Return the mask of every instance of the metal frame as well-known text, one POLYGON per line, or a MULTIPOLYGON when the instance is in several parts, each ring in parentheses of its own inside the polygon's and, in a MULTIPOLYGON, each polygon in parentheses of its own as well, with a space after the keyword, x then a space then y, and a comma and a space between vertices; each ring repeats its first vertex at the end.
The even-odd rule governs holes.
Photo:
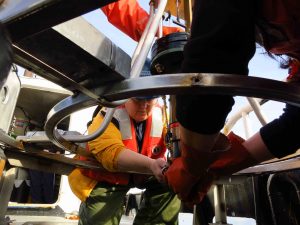
MULTIPOLYGON (((222 74, 181 74, 177 75, 165 75, 148 77, 144 77, 126 80, 118 83, 103 87, 99 87, 93 91, 104 98, 114 101, 119 100, 125 97, 128 98, 135 96, 151 94, 197 94, 216 93, 220 94, 252 96, 290 103, 296 105, 300 106, 300 88, 296 85, 289 83, 262 78, 252 77, 246 77, 234 75, 222 74)), ((49 112, 45 127, 45 131, 50 140, 56 145, 68 151, 78 153, 77 149, 78 145, 74 143, 74 139, 68 141, 68 137, 62 138, 55 129, 56 125, 64 118, 70 114, 80 109, 98 104, 97 101, 82 94, 67 98, 59 103, 49 112)), ((252 167, 257 169, 255 173, 261 171, 268 172, 273 171, 274 168, 265 165, 263 170, 262 167, 252 167)), ((295 169, 295 165, 290 167, 281 167, 282 170, 287 169, 295 169)))
MULTIPOLYGON (((103 98, 109 101, 115 101, 136 96, 154 94, 154 95, 171 94, 214 94, 246 96, 251 96, 289 103, 295 105, 300 106, 300 87, 294 84, 262 78, 254 77, 244 77, 235 75, 223 74, 201 74, 194 73, 190 74, 172 74, 138 78, 125 80, 117 83, 97 88, 93 91, 103 98)), ((78 95, 66 98, 54 107, 49 113, 45 128, 47 135, 51 132, 58 122, 71 113, 77 110, 97 104, 97 101, 82 94, 78 94, 78 95)))
POLYGON ((5 218, 6 213, 8 205, 13 188, 16 174, 17 168, 10 168, 9 170, 5 172, 5 173, 2 177, 0 185, 0 203, 1 201, 0 210, 0 224, 5 224, 3 225, 10 224, 9 222, 10 222, 8 218, 5 218))

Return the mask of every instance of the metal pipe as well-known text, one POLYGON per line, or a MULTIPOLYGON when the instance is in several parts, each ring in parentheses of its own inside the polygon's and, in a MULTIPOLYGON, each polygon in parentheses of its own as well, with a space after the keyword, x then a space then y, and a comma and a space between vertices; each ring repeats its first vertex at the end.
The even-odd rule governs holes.
POLYGON ((18 149, 23 150, 23 146, 21 142, 19 141, 18 141, 7 134, 2 130, 0 128, 0 144, 2 144, 2 143, 18 149))
POLYGON ((149 19, 148 21, 145 28, 144 32, 143 32, 141 37, 136 48, 135 49, 134 54, 133 52, 131 63, 131 67, 132 67, 141 50, 144 45, 146 36, 147 36, 149 31, 150 25, 151 25, 154 18, 154 2, 152 1, 151 0, 150 5, 149 19))
POLYGON ((199 207, 199 206, 195 204, 193 207, 193 220, 192 225, 202 225, 200 224, 199 223, 199 222, 197 218, 197 207, 199 207))
MULTIPOLYGON (((164 12, 163 11, 161 18, 159 22, 158 31, 158 38, 161 38, 163 35, 163 22, 162 17, 164 12)), ((162 0, 159 0, 159 4, 160 2, 162 0)))
MULTIPOLYGON (((150 29, 155 17, 154 16, 154 3, 152 0, 150 3, 150 16, 148 22, 139 42, 133 54, 132 59, 131 65, 133 71, 137 66, 138 68, 137 69, 141 71, 146 59, 146 57, 144 58, 143 63, 136 66, 135 61, 141 58, 141 54, 143 57, 143 53, 140 54, 142 48, 143 50, 146 44, 147 44, 148 36, 151 36, 150 29)), ((103 134, 103 133, 108 126, 113 116, 115 109, 110 108, 107 112, 101 125, 100 126, 93 134, 89 135, 84 135, 76 137, 70 137, 65 140, 69 141, 78 142, 78 143, 87 142, 92 140, 98 137, 103 134)), ((117 103, 121 102, 123 104, 128 100, 122 100, 124 101, 120 101, 117 103)), ((148 50, 147 55, 149 51, 150 50, 148 50)), ((151 43, 152 44, 153 40, 151 43)))
MULTIPOLYGON (((150 17, 148 22, 136 49, 133 55, 132 64, 132 68, 130 78, 132 78, 139 75, 145 62, 146 58, 154 39, 157 30, 159 26, 158 25, 161 24, 161 18, 165 8, 167 2, 166 0, 162 0, 162 4, 159 4, 158 11, 154 17, 153 14, 154 4, 152 1, 150 4, 150 17), (159 18, 159 13, 161 14, 159 18), (152 24, 157 23, 157 25, 152 24), (146 50, 143 49, 148 49, 146 50)), ((77 143, 87 142, 92 140, 100 136, 105 130, 109 124, 113 116, 115 109, 109 109, 105 116, 103 121, 99 128, 91 135, 80 135, 66 138, 65 141, 79 142, 77 143)), ((116 103, 115 106, 122 104, 124 104, 127 100, 113 102, 111 103, 116 103)))
POLYGON ((255 221, 259 220, 258 219, 258 208, 257 204, 258 200, 258 197, 256 193, 256 189, 257 183, 254 177, 255 176, 251 176, 252 185, 253 199, 254 212, 255 216, 255 221))
POLYGON ((214 198, 215 216, 215 220, 216 224, 227 224, 226 207, 225 198, 225 194, 224 185, 215 185, 214 188, 214 198))
MULTIPOLYGON (((228 120, 225 125, 223 129, 224 134, 228 134, 232 129, 236 123, 241 117, 243 112, 248 114, 253 111, 252 105, 248 104, 239 109, 239 111, 232 115, 228 120)), ((263 99, 257 99, 258 103, 258 104, 262 105, 267 102, 263 99)))
POLYGON ((4 220, 5 222, 5 215, 7 210, 8 204, 8 203, 10 199, 13 188, 16 175, 17 171, 17 168, 11 168, 5 173, 1 180, 3 179, 0 192, 0 203, 1 201, 0 210, 0 223, 1 225, 4 220))
POLYGON ((66 141, 68 141, 80 143, 87 142, 95 139, 104 133, 104 132, 108 126, 113 117, 114 111, 115 113, 116 108, 109 108, 107 111, 103 121, 96 131, 89 135, 77 135, 66 137, 65 138, 66 141))
POLYGON ((274 176, 274 174, 272 174, 268 177, 267 184, 267 189, 268 199, 270 204, 270 208, 273 224, 273 225, 277 225, 276 219, 275 212, 273 205, 270 189, 274 176))
POLYGON ((184 3, 184 8, 185 22, 186 32, 189 33, 190 33, 191 26, 192 20, 192 1, 190 0, 185 0, 184 3))
MULTIPOLYGON (((139 71, 139 75, 145 62, 146 58, 146 56, 143 61, 139 59, 144 56, 143 49, 148 47, 147 55, 150 49, 147 45, 147 44, 151 44, 151 46, 153 41, 152 39, 151 43, 147 40, 150 39, 154 28, 151 25, 155 22, 156 22, 158 15, 154 16, 154 3, 150 1, 150 15, 149 20, 144 31, 132 58, 133 58, 131 63, 132 69, 131 71, 135 70, 139 71), (134 63, 137 61, 142 62, 144 63, 138 64, 134 63), (141 50, 142 48, 142 52, 141 54, 141 50)), ((65 140, 81 143, 90 141, 98 137, 103 134, 103 133, 108 126, 112 118, 115 111, 115 109, 110 108, 107 112, 101 125, 100 126, 93 134, 89 135, 84 135, 76 137, 70 137, 65 140)), ((127 100, 117 102, 116 100, 117 105, 124 104, 127 100)), ((161 23, 161 19, 157 22, 161 23)), ((162 7, 160 6, 160 11, 162 7)), ((153 36, 153 40, 154 38, 156 36, 153 36)), ((135 72, 131 72, 131 74, 133 73, 135 72)))
MULTIPOLYGON (((239 76, 227 74, 208 74, 204 73, 198 74, 193 73, 191 74, 181 74, 180 76, 173 74, 168 74, 146 77, 135 79, 127 79, 123 81, 95 88, 94 91, 98 96, 102 96, 111 101, 142 95, 157 94, 182 94, 189 93, 198 94, 209 93, 224 94, 261 97, 277 101, 286 102, 298 106, 300 105, 300 89, 296 86, 286 83, 278 81, 265 79, 254 77, 249 78, 247 77, 240 78, 239 76), (276 87, 276 89, 270 88, 268 87, 276 87)), ((98 101, 79 92, 78 95, 66 98, 58 104, 49 112, 45 126, 46 134, 53 143, 59 146, 61 146, 53 133, 53 130, 56 124, 71 113, 77 110, 98 104, 98 101)))
POLYGON ((161 0, 159 3, 157 10, 153 19, 153 21, 150 26, 148 34, 144 42, 144 46, 141 50, 138 58, 135 60, 131 70, 130 77, 130 78, 134 78, 139 77, 140 74, 145 61, 151 47, 157 31, 159 25, 167 3, 167 0, 161 0))
POLYGON ((244 112, 242 112, 242 115, 243 123, 245 131, 245 135, 246 139, 250 137, 250 135, 252 132, 251 126, 249 122, 249 119, 248 114, 247 114, 244 112))
POLYGON ((256 116, 262 125, 263 126, 267 124, 267 121, 260 109, 260 105, 257 99, 253 98, 247 97, 247 99, 253 110, 256 116))

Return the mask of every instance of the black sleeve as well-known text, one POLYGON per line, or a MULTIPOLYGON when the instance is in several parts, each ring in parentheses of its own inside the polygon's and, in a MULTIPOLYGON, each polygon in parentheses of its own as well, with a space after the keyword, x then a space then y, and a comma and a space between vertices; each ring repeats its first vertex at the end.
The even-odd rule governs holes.
POLYGON ((279 118, 274 120, 266 125, 260 129, 260 133, 264 142, 268 148, 271 153, 276 157, 280 158, 293 153, 297 151, 300 147, 299 126, 300 128, 300 108, 292 105, 287 104, 284 110, 284 112, 279 118))

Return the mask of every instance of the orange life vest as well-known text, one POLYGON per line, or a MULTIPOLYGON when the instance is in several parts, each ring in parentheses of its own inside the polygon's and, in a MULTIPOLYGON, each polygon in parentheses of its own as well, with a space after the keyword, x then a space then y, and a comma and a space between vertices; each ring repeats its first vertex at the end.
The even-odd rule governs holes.
MULTIPOLYGON (((140 153, 154 159, 159 158, 164 158, 166 147, 164 143, 163 130, 163 116, 161 107, 155 106, 152 114, 146 121, 146 126, 144 131, 144 135, 142 147, 140 153)), ((121 133, 123 142, 126 147, 132 151, 139 152, 133 120, 130 118, 124 106, 122 106, 117 108, 114 114, 114 118, 118 121, 119 125, 119 129, 121 133)), ((94 170, 81 169, 82 174, 95 180, 102 182, 107 182, 112 184, 127 185, 129 181, 130 174, 126 173, 99 172, 94 170)), ((139 183, 146 179, 148 177, 147 175, 135 174, 133 179, 139 183)), ((80 158, 83 159, 83 157, 80 158)))

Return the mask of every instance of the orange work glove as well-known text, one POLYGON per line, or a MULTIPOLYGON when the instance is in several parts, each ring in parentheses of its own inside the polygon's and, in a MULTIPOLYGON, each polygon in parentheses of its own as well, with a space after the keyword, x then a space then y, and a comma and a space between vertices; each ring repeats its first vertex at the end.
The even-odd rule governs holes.
MULTIPOLYGON (((206 195, 214 181, 221 176, 230 175, 250 166, 257 164, 257 161, 253 159, 245 147, 242 145, 243 139, 231 132, 227 137, 231 147, 224 151, 220 151, 218 147, 210 153, 202 153, 188 150, 183 148, 182 154, 186 157, 197 157, 198 161, 197 165, 191 165, 187 168, 184 157, 180 157, 180 163, 176 163, 173 167, 173 162, 165 174, 168 183, 178 195, 180 199, 191 204, 195 204, 201 202, 204 196, 206 195), (195 170, 196 169, 201 170, 199 171, 195 170), (198 172, 198 175, 194 174, 198 172), (192 173, 189 171, 193 170, 192 173)), ((224 138, 226 136, 221 135, 219 140, 224 138)))
MULTIPOLYGON (((109 4, 101 8, 101 9, 107 17, 108 21, 120 30, 136 41, 139 41, 149 19, 149 15, 139 4, 136 0, 120 0, 109 4)), ((166 35, 170 33, 184 31, 180 28, 176 27, 163 27, 163 35, 166 35)))
POLYGON ((246 148, 242 144, 245 140, 231 132, 227 137, 231 145, 229 149, 230 150, 219 152, 214 162, 210 165, 206 175, 202 177, 196 185, 196 190, 194 190, 190 193, 191 199, 192 197, 191 203, 195 204, 200 202, 209 190, 214 180, 215 180, 222 176, 226 176, 231 175, 236 172, 254 165, 258 163, 250 154, 246 148))
POLYGON ((228 151, 221 152, 218 156, 217 159, 213 162, 209 168, 210 172, 214 173, 216 177, 232 175, 234 173, 254 165, 258 163, 251 155, 248 151, 242 144, 244 141, 244 139, 236 135, 232 132, 230 132, 227 137, 229 139, 231 147, 228 151))
POLYGON ((183 162, 188 171, 192 174, 196 176, 201 176, 204 174, 206 174, 209 167, 212 163, 213 162, 217 159, 218 155, 228 149, 229 149, 230 145, 228 138, 224 135, 220 134, 214 146, 212 151, 208 152, 200 151, 191 147, 188 146, 181 141, 180 143, 180 147, 181 155, 183 159, 183 162))
POLYGON ((198 203, 202 201, 203 197, 206 195, 214 180, 214 174, 207 173, 203 176, 195 176, 189 173, 185 166, 184 166, 182 157, 177 157, 172 163, 168 169, 165 173, 166 182, 173 190, 177 194, 180 199, 188 205, 191 206, 198 203))
POLYGON ((213 181, 214 180, 207 176, 207 170, 209 166, 213 161, 216 156, 215 153, 207 152, 201 152, 196 149, 186 146, 181 140, 180 145, 181 157, 176 158, 172 163, 165 173, 166 181, 168 184, 178 196, 181 200, 187 203, 200 202, 207 192, 204 187, 200 186, 202 183, 198 182, 204 179, 210 179, 203 183, 203 184, 207 185, 209 182, 208 189, 213 181), (197 190, 205 190, 203 195, 197 190))
POLYGON ((165 176, 167 184, 169 185, 182 201, 189 202, 192 200, 191 195, 193 189, 199 180, 199 177, 197 177, 191 174, 184 166, 182 157, 177 157, 172 163, 165 173, 165 176))

